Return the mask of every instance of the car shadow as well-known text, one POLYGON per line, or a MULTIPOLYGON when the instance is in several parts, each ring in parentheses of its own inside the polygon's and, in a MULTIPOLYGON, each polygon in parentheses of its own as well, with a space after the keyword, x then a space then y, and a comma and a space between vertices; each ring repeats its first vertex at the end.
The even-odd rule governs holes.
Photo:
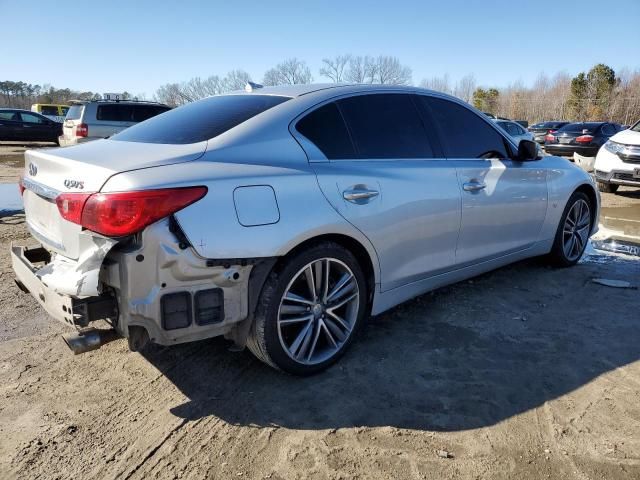
POLYGON ((579 264, 568 274, 566 270, 553 270, 533 259, 421 296, 369 321, 365 329, 344 358, 326 372, 307 378, 292 377, 267 367, 246 352, 231 354, 224 339, 216 339, 168 348, 155 348, 144 354, 189 400, 170 410, 176 416, 192 420, 214 415, 232 424, 285 427, 295 429, 329 429, 357 426, 383 426, 436 431, 456 431, 488 426, 540 406, 586 384, 602 374, 639 360, 640 331, 628 311, 637 292, 601 287, 589 281, 592 275, 620 266, 579 264), (607 295, 607 308, 601 308, 602 295, 607 295))

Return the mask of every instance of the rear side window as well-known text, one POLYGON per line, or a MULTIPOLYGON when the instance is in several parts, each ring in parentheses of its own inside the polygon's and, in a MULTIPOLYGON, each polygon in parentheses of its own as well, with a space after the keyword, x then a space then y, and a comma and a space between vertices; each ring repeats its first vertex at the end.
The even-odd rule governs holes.
POLYGON ((290 99, 290 97, 252 94, 248 95, 230 95, 214 96, 173 109, 165 113, 133 126, 112 137, 111 140, 149 143, 174 144, 185 144, 199 142, 213 138, 265 111, 290 99))
POLYGON ((15 112, 11 111, 0 111, 0 120, 16 121, 20 121, 19 115, 15 112))
POLYGON ((132 109, 133 118, 132 116, 134 122, 141 122, 146 120, 171 109, 168 107, 157 105, 133 105, 133 111, 132 109))
POLYGON ((508 158, 504 138, 482 118, 469 109, 451 101, 433 97, 420 96, 420 100, 425 108, 430 108, 433 117, 438 126, 447 158, 481 158, 487 156, 498 156, 502 158, 508 158))
POLYGON ((72 105, 67 112, 66 116, 65 117, 66 120, 77 120, 81 119, 84 108, 84 106, 82 105, 72 105))
POLYGON ((317 148, 329 159, 352 159, 356 157, 353 145, 350 139, 346 126, 340 113, 335 103, 330 103, 315 110, 303 118, 296 124, 296 128, 299 132, 316 145, 317 148))
POLYGON ((346 122, 359 157, 364 158, 433 158, 433 152, 419 113, 410 95, 406 94, 374 94, 349 97, 337 102, 346 122))
POLYGON ((96 119, 100 121, 116 121, 129 122, 133 121, 133 105, 123 104, 100 104, 97 106, 96 119))

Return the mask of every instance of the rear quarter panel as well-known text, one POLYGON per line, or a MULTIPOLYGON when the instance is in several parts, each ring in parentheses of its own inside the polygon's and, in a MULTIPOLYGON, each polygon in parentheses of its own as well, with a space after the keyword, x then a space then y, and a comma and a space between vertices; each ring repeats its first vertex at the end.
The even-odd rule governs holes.
MULTIPOLYGON (((376 284, 379 277, 377 256, 373 247, 362 233, 341 217, 330 205, 319 188, 316 177, 303 155, 299 162, 283 161, 267 165, 261 164, 246 150, 245 161, 220 161, 220 157, 234 158, 237 152, 230 150, 209 152, 199 160, 187 163, 132 171, 116 175, 107 182, 102 191, 121 191, 134 189, 161 188, 197 185, 206 185, 209 193, 202 199, 174 215, 196 252, 204 258, 224 259, 272 257, 283 256, 304 241, 323 234, 342 234, 358 240, 367 250, 374 265, 376 284), (277 222, 264 225, 244 226, 240 223, 234 202, 234 192, 238 187, 257 186, 271 186, 275 194, 279 216, 277 222)), ((270 145, 286 157, 286 152, 291 149, 299 156, 301 149, 293 139, 278 140, 279 146, 270 145)), ((265 151, 254 146, 252 152, 265 151)))

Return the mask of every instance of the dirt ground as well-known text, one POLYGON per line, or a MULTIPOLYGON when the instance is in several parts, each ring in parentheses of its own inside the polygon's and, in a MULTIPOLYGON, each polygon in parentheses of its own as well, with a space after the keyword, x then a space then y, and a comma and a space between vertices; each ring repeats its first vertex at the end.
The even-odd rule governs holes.
MULTIPOLYGON (((522 262, 417 298, 371 320, 347 355, 327 372, 304 380, 275 372, 245 352, 232 353, 221 338, 170 348, 155 348, 143 355, 129 352, 124 341, 118 340, 94 352, 74 357, 59 336, 67 328, 48 319, 32 298, 21 293, 13 284, 8 252, 10 242, 28 240, 22 214, 0 217, 0 479, 47 479, 236 478, 259 479, 434 479, 467 478, 639 479, 640 475, 640 301, 638 290, 611 288, 591 282, 596 277, 624 280, 640 285, 640 259, 594 253, 573 269, 552 269, 538 259, 522 262)), ((640 208, 640 191, 623 188, 619 195, 603 195, 603 204, 611 208, 640 208)))

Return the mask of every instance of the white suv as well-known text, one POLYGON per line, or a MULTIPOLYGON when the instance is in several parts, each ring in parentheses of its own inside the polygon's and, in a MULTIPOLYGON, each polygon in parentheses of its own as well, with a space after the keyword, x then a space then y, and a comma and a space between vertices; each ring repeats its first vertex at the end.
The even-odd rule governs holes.
POLYGON ((59 145, 68 146, 93 140, 109 137, 131 126, 169 110, 169 106, 154 102, 133 101, 124 100, 120 101, 98 100, 99 101, 76 102, 72 104, 66 115, 63 126, 63 134, 59 138, 59 145))
POLYGON ((615 193, 620 185, 636 186, 640 188, 640 121, 631 127, 616 134, 609 139, 598 152, 595 163, 595 171, 598 187, 601 192, 615 193))

